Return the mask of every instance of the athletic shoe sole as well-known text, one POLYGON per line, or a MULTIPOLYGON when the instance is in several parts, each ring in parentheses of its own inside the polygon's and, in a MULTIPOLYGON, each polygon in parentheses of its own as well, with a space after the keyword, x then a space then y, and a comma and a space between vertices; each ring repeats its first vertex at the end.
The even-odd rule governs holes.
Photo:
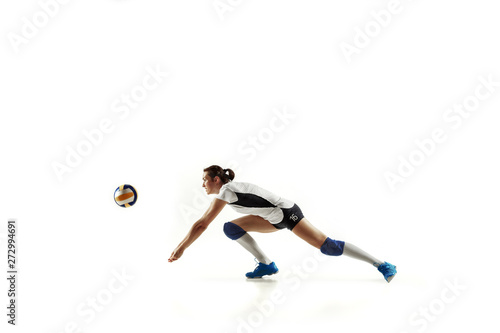
POLYGON ((251 277, 247 277, 247 279, 253 279, 262 278, 264 276, 270 276, 278 273, 279 271, 279 270, 275 272, 270 274, 266 274, 262 276, 251 277))

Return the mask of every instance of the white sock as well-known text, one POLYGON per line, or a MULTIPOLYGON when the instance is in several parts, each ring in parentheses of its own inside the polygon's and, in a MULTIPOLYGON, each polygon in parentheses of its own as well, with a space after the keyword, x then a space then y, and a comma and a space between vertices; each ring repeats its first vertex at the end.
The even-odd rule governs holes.
POLYGON ((384 262, 379 260, 362 250, 356 246, 352 244, 346 242, 345 241, 343 254, 349 257, 364 261, 373 265, 377 267, 384 262))
POLYGON ((256 258, 259 262, 264 263, 267 265, 271 263, 272 261, 265 255, 256 242, 248 233, 246 233, 235 241, 239 243, 240 244, 256 258))

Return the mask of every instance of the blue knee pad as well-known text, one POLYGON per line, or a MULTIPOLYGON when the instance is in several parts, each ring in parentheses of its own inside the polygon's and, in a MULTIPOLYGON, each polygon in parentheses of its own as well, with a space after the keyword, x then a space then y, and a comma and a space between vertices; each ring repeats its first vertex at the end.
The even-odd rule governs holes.
POLYGON ((223 230, 227 237, 233 240, 239 239, 241 237, 247 232, 244 230, 239 226, 231 222, 228 222, 224 224, 223 230))
POLYGON ((322 253, 327 255, 334 256, 338 256, 342 255, 344 248, 344 246, 345 242, 343 241, 332 240, 331 238, 327 238, 323 244, 320 249, 322 253))

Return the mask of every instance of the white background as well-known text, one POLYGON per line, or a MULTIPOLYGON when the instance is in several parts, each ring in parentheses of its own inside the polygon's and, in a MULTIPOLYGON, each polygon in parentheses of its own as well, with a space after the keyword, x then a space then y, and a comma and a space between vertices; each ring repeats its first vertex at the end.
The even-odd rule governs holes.
POLYGON ((353 45, 359 30, 375 22, 371 13, 386 9, 389 1, 221 1, 232 9, 220 14, 212 1, 67 1, 35 33, 15 47, 12 41, 41 10, 40 2, 24 0, 0 4, 1 41, 1 187, 1 257, 6 261, 5 233, 8 218, 18 219, 18 326, 6 324, 7 282, 1 282, 2 332, 210 332, 341 331, 406 332, 481 331, 498 329, 498 288, 496 266, 500 160, 498 156, 500 86, 455 129, 442 118, 446 110, 474 95, 480 76, 499 82, 498 7, 491 1, 401 1, 398 12, 348 61, 341 49, 342 42, 353 45), (253 269, 252 257, 222 233, 223 223, 240 215, 227 208, 179 261, 167 264, 167 258, 210 202, 201 190, 202 169, 212 164, 228 167, 235 162, 236 180, 252 182, 298 203, 309 220, 332 238, 346 240, 398 266, 398 276, 388 285, 375 269, 362 262, 342 257, 319 262, 311 256, 317 251, 288 231, 254 236, 280 269, 280 274, 262 281, 245 281, 244 273, 253 269), (447 138, 392 192, 383 174, 398 171, 399 155, 407 159, 417 148, 415 141, 430 138, 435 127, 445 131, 447 138), (170 75, 122 120, 111 106, 123 94, 130 94, 148 74, 146 68, 159 68, 170 75), (68 152, 86 140, 83 131, 95 130, 103 119, 110 119, 114 126, 79 164, 58 178, 53 163, 65 164, 68 152), (140 196, 136 205, 126 210, 113 202, 114 188, 124 183, 135 186, 140 196), (125 271, 130 279, 119 293, 106 291, 116 272, 125 271), (107 302, 91 318, 77 313, 91 298, 107 302), (306 262, 312 263, 306 276, 298 277, 291 269, 306 262), (287 122, 277 122, 276 111, 290 114, 287 122), (273 293, 281 293, 281 304, 269 305, 273 293), (259 150, 251 147, 251 137, 260 137, 259 150), (453 294, 447 284, 458 283, 462 289, 453 294), (428 307, 431 318, 416 314, 428 307))

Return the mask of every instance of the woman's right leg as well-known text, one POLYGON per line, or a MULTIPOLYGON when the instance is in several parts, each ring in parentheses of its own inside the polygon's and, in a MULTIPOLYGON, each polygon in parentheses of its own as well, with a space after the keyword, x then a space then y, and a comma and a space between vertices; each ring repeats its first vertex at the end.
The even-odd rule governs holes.
POLYGON ((265 254, 252 237, 246 232, 253 231, 267 233, 277 231, 277 229, 269 222, 259 216, 249 215, 234 220, 230 222, 225 223, 224 228, 224 232, 229 238, 234 240, 244 247, 248 251, 261 263, 268 265, 272 262, 265 254))
POLYGON ((341 241, 334 240, 328 237, 310 223, 307 219, 303 218, 292 230, 292 232, 313 246, 321 250, 321 252, 327 255, 337 256, 344 255, 360 260, 364 261, 378 268, 378 269, 384 276, 387 282, 390 282, 397 272, 396 271, 396 266, 386 262, 384 262, 372 256, 355 245, 341 241))
POLYGON ((315 227, 304 217, 292 230, 295 234, 313 246, 319 249, 324 253, 330 255, 345 255, 368 263, 377 267, 383 262, 352 244, 345 242, 334 241, 327 238, 327 236, 315 227), (331 241, 331 246, 327 243, 331 241))

